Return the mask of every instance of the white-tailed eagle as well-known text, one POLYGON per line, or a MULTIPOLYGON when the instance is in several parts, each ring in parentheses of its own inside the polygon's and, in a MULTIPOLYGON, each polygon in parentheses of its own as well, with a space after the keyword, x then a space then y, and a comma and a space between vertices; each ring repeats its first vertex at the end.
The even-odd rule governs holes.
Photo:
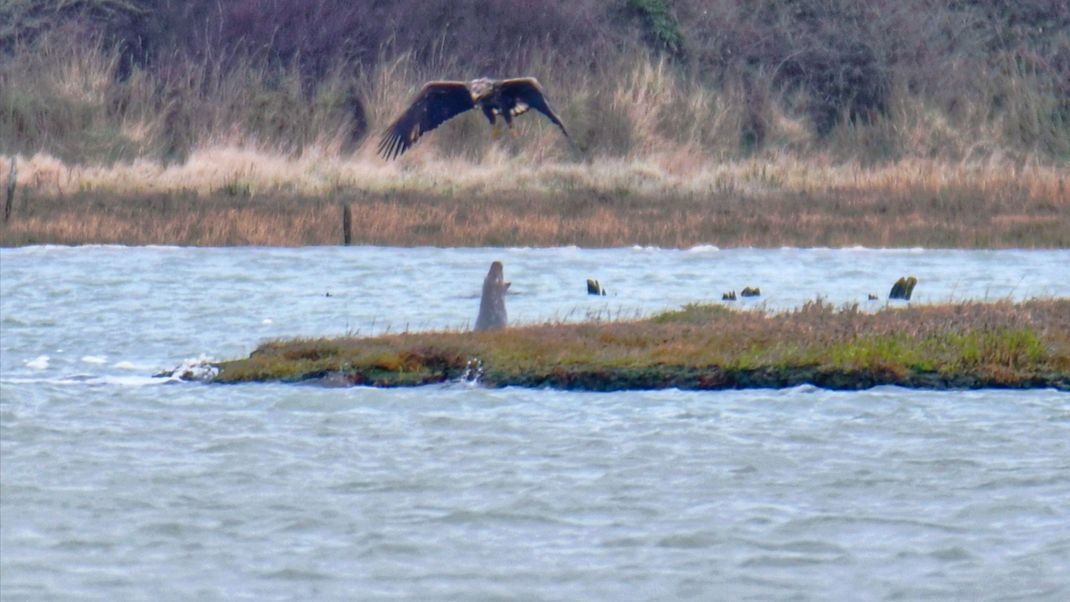
POLYGON ((454 116, 478 107, 494 128, 494 137, 500 133, 496 120, 499 116, 503 118, 514 137, 513 118, 533 109, 541 113, 561 129, 567 139, 568 134, 560 119, 550 107, 537 80, 531 77, 500 80, 481 78, 469 82, 453 81, 433 81, 425 84, 408 107, 384 132, 378 146, 378 152, 386 160, 395 159, 413 146, 422 135, 434 129, 454 116))

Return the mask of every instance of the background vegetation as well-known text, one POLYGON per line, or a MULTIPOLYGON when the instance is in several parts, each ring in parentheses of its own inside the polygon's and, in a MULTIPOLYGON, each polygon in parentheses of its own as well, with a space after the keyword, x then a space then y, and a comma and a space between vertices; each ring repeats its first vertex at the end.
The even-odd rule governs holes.
POLYGON ((820 168, 805 162, 721 164, 689 177, 650 176, 650 168, 551 164, 530 168, 495 165, 453 165, 462 175, 445 177, 434 166, 409 173, 385 169, 324 170, 330 160, 269 161, 257 156, 247 160, 258 169, 240 169, 240 178, 203 175, 195 166, 216 162, 241 166, 227 152, 215 152, 180 167, 56 168, 60 183, 42 178, 40 188, 25 191, 10 222, 0 225, 0 245, 51 244, 167 244, 218 246, 241 245, 297 246, 343 244, 346 214, 353 243, 393 246, 544 246, 619 247, 633 245, 685 248, 707 243, 725 247, 797 247, 1070 248, 1070 192, 1055 168, 1004 171, 979 167, 942 168, 899 162, 886 168, 820 168), (199 191, 188 182, 214 178, 217 187, 199 191), (72 185, 62 184, 66 174, 76 174, 72 185))
POLYGON ((92 164, 139 159, 181 164, 200 148, 239 147, 290 157, 351 155, 371 161, 369 141, 426 79, 528 74, 538 76, 585 154, 573 154, 552 129, 529 118, 524 125, 525 143, 509 147, 491 144, 475 115, 443 128, 405 159, 413 163, 436 157, 476 162, 505 153, 504 160, 572 162, 602 158, 649 159, 679 170, 701 171, 708 162, 783 155, 869 163, 908 159, 1062 165, 1070 158, 1070 4, 1062 0, 873 0, 431 0, 5 0, 0 3, 0 154, 52 154, 66 164, 92 164))

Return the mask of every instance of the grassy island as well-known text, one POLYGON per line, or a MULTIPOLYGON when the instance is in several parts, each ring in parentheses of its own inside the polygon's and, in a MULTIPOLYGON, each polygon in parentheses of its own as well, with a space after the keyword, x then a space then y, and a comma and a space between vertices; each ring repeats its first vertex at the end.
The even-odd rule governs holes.
POLYGON ((1035 300, 1022 303, 965 303, 925 306, 887 307, 875 313, 862 312, 856 305, 837 309, 819 300, 780 314, 733 310, 721 305, 690 305, 643 320, 523 326, 491 332, 428 332, 361 338, 312 339, 266 342, 245 359, 219 363, 215 383, 233 383, 257 381, 318 381, 326 385, 412 386, 476 378, 486 387, 523 386, 600 391, 667 388, 712 389, 794 386, 807 383, 834 389, 859 389, 885 384, 924 388, 1049 387, 1070 391, 1070 300, 1035 300))

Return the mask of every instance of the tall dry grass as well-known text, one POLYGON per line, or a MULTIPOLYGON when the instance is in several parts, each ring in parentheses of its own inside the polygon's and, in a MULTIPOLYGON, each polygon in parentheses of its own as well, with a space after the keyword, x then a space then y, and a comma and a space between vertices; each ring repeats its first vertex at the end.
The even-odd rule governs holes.
POLYGON ((557 129, 535 114, 519 120, 519 139, 491 141, 483 118, 473 113, 454 119, 427 136, 399 161, 387 163, 375 156, 377 135, 427 79, 473 77, 472 66, 440 40, 421 53, 383 46, 371 60, 331 62, 311 81, 298 63, 264 62, 243 54, 222 57, 175 55, 153 69, 124 63, 120 51, 99 36, 77 29, 46 33, 15 45, 0 60, 0 164, 17 157, 19 190, 14 219, 0 228, 0 244, 102 242, 206 244, 295 244, 335 242, 339 203, 353 204, 357 241, 381 244, 781 245, 1070 246, 1069 128, 1059 87, 1029 63, 1008 58, 973 74, 972 90, 950 101, 931 93, 913 92, 909 78, 891 79, 878 111, 859 119, 844 111, 827 132, 815 127, 809 89, 779 85, 776 73, 726 73, 716 80, 673 57, 633 44, 591 66, 552 50, 529 50, 521 63, 541 81, 580 150, 566 144, 557 129))
MULTIPOLYGON (((656 162, 696 176, 711 162, 789 156, 822 162, 871 164, 931 158, 945 164, 1064 165, 1070 156, 1070 116, 1064 92, 1050 76, 1013 57, 991 61, 951 103, 935 95, 912 91, 912 82, 891 80, 876 110, 860 121, 840 112, 831 125, 818 127, 811 110, 812 94, 778 82, 779 73, 727 74, 712 82, 705 74, 631 43, 590 65, 551 46, 524 52, 523 72, 539 77, 582 152, 562 143, 556 130, 535 115, 521 119, 522 144, 491 144, 482 118, 473 113, 444 125, 418 144, 400 164, 415 170, 428 161, 547 163, 582 163, 603 159, 656 162)), ((368 61, 337 60, 310 80, 298 63, 267 62, 245 54, 213 58, 175 55, 150 68, 124 63, 121 52, 94 33, 60 30, 20 43, 0 58, 0 152, 30 157, 41 152, 73 165, 137 161, 182 163, 196 152, 224 147, 291 159, 337 158, 374 164, 377 133, 398 114, 423 83, 431 79, 470 79, 482 72, 442 43, 421 54, 385 46, 368 61)))
MULTIPOLYGON (((154 193, 132 186, 119 193, 107 185, 118 180, 107 176, 74 189, 60 169, 58 187, 45 195, 24 188, 10 222, 0 227, 0 245, 87 243, 215 245, 293 245, 342 243, 342 206, 350 206, 354 243, 399 246, 558 246, 613 247, 639 244, 667 247, 715 246, 827 246, 1005 248, 1070 248, 1070 198, 1059 171, 1034 167, 1019 173, 973 168, 949 172, 929 164, 899 165, 881 171, 830 165, 821 173, 801 163, 768 164, 756 161, 721 166, 705 180, 679 178, 651 164, 596 164, 589 166, 544 166, 514 172, 506 166, 484 166, 451 174, 444 163, 439 170, 364 172, 359 176, 285 180, 286 171, 268 171, 261 180, 251 160, 236 179, 220 174, 207 189, 183 188, 184 182, 203 182, 179 167, 158 168, 154 193)), ((224 163, 218 157, 204 169, 224 163)))

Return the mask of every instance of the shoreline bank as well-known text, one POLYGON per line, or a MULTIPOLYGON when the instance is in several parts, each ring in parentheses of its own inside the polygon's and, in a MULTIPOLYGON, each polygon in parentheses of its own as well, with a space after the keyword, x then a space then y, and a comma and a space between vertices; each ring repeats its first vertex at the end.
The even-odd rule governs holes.
POLYGON ((485 163, 411 158, 411 163, 388 164, 356 157, 289 158, 253 151, 225 148, 202 151, 184 164, 168 166, 146 162, 105 166, 69 166, 46 157, 17 158, 18 183, 9 219, 0 224, 0 247, 40 244, 100 244, 214 246, 294 246, 346 244, 363 245, 461 247, 509 246, 606 248, 638 245, 677 249, 712 244, 720 247, 1025 248, 1070 248, 1070 186, 1062 169, 1040 166, 946 164, 934 161, 905 161, 879 166, 809 162, 783 157, 722 163, 714 161, 682 167, 670 158, 582 163, 533 163, 507 157, 485 163))
POLYGON ((956 200, 936 197, 884 198, 864 193, 837 192, 822 196, 795 193, 757 197, 716 194, 697 196, 608 195, 586 191, 564 193, 516 192, 461 197, 423 192, 370 193, 355 190, 317 198, 274 193, 242 198, 224 194, 202 196, 170 193, 123 197, 92 191, 61 198, 22 198, 9 222, 0 225, 0 248, 44 244, 76 245, 89 244, 205 246, 325 246, 349 244, 406 247, 560 247, 606 248, 632 246, 679 248, 713 245, 723 248, 825 247, 1006 249, 1011 248, 1038 249, 1070 248, 1070 223, 1063 212, 1070 209, 1042 201, 1011 206, 980 200, 956 200))

